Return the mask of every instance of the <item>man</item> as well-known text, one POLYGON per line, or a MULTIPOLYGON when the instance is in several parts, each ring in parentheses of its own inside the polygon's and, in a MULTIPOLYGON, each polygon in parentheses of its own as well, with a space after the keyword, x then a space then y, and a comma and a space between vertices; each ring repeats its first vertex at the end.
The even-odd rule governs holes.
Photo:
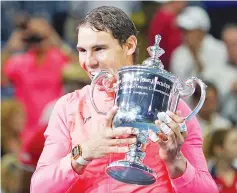
MULTIPOLYGON (((185 141, 186 131, 182 135, 178 124, 183 123, 184 119, 180 117, 180 112, 176 113, 168 113, 170 118, 165 128, 161 128, 164 132, 159 134, 160 140, 156 143, 152 143, 147 146, 146 157, 144 161, 156 171, 158 177, 156 183, 149 186, 140 186, 118 182, 105 174, 105 169, 107 165, 118 158, 124 157, 124 154, 129 150, 127 145, 135 143, 136 139, 133 135, 133 128, 127 128, 111 129, 111 123, 112 119, 118 108, 114 105, 114 96, 108 93, 98 85, 94 94, 98 107, 104 111, 108 112, 107 116, 97 114, 93 108, 89 98, 90 85, 64 96, 56 104, 49 122, 49 125, 45 133, 46 140, 44 149, 39 160, 36 171, 32 177, 31 188, 31 192, 68 192, 72 193, 81 192, 163 192, 167 193, 175 191, 178 192, 190 192, 194 193, 205 192, 217 192, 217 188, 208 171, 204 156, 202 150, 202 140, 199 126, 196 119, 187 123, 189 135, 185 141), (126 138, 118 138, 121 136, 129 136, 126 138), (72 147, 73 149, 73 155, 78 155, 78 157, 72 156, 72 147), (75 152, 75 148, 79 151, 75 152)), ((124 12, 114 7, 104 6, 92 10, 80 23, 78 27, 78 42, 77 46, 79 54, 79 61, 82 67, 92 79, 95 74, 103 69, 109 70, 116 73, 119 68, 126 65, 133 65, 136 52, 137 40, 136 36, 137 32, 135 26, 124 12)), ((184 114, 188 114, 190 110, 185 103, 181 101, 178 108, 184 114)), ((156 121, 157 126, 161 125, 161 121, 156 121)))
POLYGON ((170 70, 175 74, 182 79, 185 79, 191 76, 203 77, 207 79, 211 76, 213 72, 217 67, 222 65, 227 58, 227 54, 226 49, 223 42, 216 39, 208 33, 210 26, 210 19, 208 15, 205 10, 200 7, 196 6, 191 6, 186 8, 177 18, 177 22, 178 26, 182 29, 183 39, 183 44, 176 48, 173 53, 171 57, 170 70))

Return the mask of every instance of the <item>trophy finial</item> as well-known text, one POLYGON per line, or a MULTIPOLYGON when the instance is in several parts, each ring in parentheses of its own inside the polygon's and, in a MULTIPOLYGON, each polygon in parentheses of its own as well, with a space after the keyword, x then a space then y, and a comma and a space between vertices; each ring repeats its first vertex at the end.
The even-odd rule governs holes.
POLYGON ((152 46, 150 48, 151 57, 154 59, 160 59, 158 58, 166 52, 159 46, 161 40, 161 36, 160 35, 156 35, 155 38, 155 44, 152 46))
POLYGON ((145 65, 151 67, 155 67, 162 68, 163 70, 163 65, 160 59, 160 56, 164 54, 166 52, 159 46, 161 39, 162 39, 160 35, 159 34, 155 36, 155 42, 153 46, 148 47, 147 52, 148 50, 149 54, 151 57, 147 59, 142 63, 145 65))

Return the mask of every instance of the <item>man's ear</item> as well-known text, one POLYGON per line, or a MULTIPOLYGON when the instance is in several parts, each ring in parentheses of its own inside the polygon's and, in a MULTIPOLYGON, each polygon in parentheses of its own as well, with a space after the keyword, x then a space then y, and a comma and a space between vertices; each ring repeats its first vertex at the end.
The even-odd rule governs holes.
POLYGON ((126 41, 125 45, 124 43, 124 47, 126 51, 127 56, 128 55, 132 55, 135 51, 137 46, 137 38, 133 35, 131 35, 126 41))

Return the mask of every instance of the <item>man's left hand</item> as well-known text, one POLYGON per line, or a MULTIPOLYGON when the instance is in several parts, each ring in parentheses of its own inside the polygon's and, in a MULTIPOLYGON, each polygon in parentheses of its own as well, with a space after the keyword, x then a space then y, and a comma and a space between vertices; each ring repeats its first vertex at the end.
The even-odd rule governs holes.
POLYGON ((169 171, 169 167, 173 167, 170 169, 172 174, 171 175, 172 177, 176 177, 183 174, 186 167, 186 160, 183 156, 180 150, 187 136, 187 128, 185 122, 185 118, 181 117, 181 113, 182 112, 178 111, 175 113, 167 111, 166 113, 162 113, 162 117, 158 115, 159 119, 155 121, 156 125, 160 128, 161 132, 157 134, 159 138, 158 143, 160 147, 159 150, 159 155, 161 159, 165 162, 168 169, 169 171))
POLYGON ((181 147, 185 140, 187 135, 187 131, 181 131, 180 125, 185 123, 185 122, 184 118, 180 116, 180 112, 179 111, 175 113, 168 111, 165 113, 163 113, 163 116, 159 116, 159 120, 155 121, 156 125, 160 128, 161 132, 159 134, 158 132, 159 139, 158 143, 160 147, 159 154, 161 159, 168 163, 171 163, 176 159, 180 152, 181 147))

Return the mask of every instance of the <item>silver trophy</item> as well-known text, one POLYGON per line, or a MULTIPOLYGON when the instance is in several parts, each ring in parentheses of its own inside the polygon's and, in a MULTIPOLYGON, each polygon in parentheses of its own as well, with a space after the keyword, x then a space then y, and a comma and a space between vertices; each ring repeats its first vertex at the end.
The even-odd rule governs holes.
POLYGON ((188 121, 197 114, 201 108, 205 100, 206 92, 205 93, 206 86, 201 80, 195 77, 188 78, 187 80, 183 81, 171 73, 164 70, 163 65, 159 58, 164 53, 163 49, 159 47, 161 37, 156 34, 154 46, 150 47, 149 50, 151 57, 145 60, 142 65, 127 66, 120 69, 116 75, 108 71, 101 71, 92 79, 90 96, 92 104, 96 111, 100 114, 106 114, 106 112, 101 112, 97 107, 94 101, 93 96, 95 85, 99 82, 103 85, 108 92, 116 92, 115 104, 120 107, 113 119, 112 128, 123 127, 134 127, 137 138, 136 144, 130 146, 130 151, 126 154, 125 159, 113 162, 107 166, 106 173, 113 178, 121 182, 140 185, 149 185, 155 183, 156 179, 156 175, 153 170, 142 163, 145 156, 144 145, 148 143, 149 135, 149 129, 157 134, 160 130, 154 123, 159 112, 165 112, 168 110, 175 113, 180 97, 190 97, 195 91, 195 85, 198 84, 201 88, 201 94, 199 102, 193 111, 184 118, 188 121), (116 84, 110 84, 115 80, 116 80, 116 84))

